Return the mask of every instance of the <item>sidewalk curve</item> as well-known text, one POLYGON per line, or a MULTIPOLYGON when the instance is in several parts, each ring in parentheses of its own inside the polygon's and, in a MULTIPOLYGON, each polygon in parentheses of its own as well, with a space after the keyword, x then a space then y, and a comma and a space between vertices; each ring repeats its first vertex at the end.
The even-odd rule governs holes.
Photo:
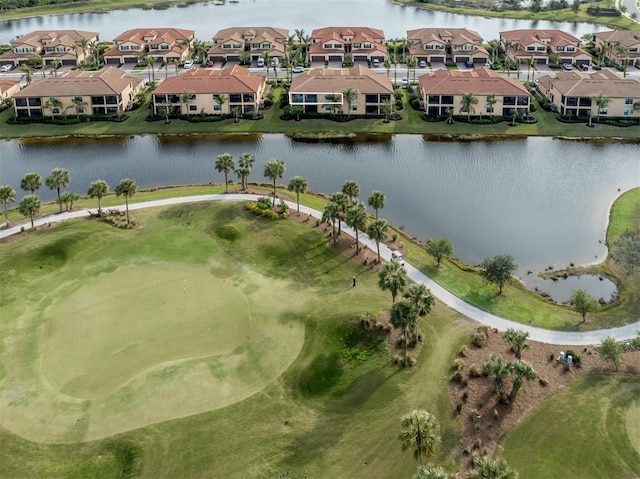
MULTIPOLYGON (((424 283, 438 300, 472 320, 502 331, 511 328, 527 331, 531 340, 558 345, 597 345, 605 338, 610 336, 619 341, 635 338, 640 330, 640 320, 622 327, 594 331, 576 332, 557 331, 544 329, 526 325, 503 318, 481 310, 465 302, 448 291, 405 261, 405 266, 409 278, 416 283, 424 283)), ((128 209, 133 210, 186 203, 206 201, 239 201, 256 200, 261 196, 246 194, 214 194, 171 198, 140 203, 130 204, 128 209)), ((88 211, 86 209, 41 217, 33 222, 36 226, 86 216, 88 211)), ((362 244, 375 251, 376 247, 375 242, 364 233, 359 233, 359 238, 362 244)), ((300 204, 300 212, 320 219, 323 214, 319 211, 300 204)), ((20 232, 21 226, 15 226, 0 231, 0 239, 20 232)), ((391 251, 386 245, 380 244, 380 256, 389 262, 391 256, 391 251)), ((355 232, 344 224, 341 230, 355 238, 355 232)), ((296 209, 296 203, 287 201, 291 209, 296 209)), ((124 204, 113 209, 125 209, 124 204)))

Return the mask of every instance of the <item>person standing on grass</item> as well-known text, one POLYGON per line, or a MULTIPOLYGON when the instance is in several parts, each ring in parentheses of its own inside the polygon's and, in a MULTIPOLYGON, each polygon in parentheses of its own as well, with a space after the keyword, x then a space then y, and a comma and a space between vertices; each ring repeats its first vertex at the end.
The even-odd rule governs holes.
POLYGON ((353 276, 352 281, 352 287, 355 288, 356 284, 356 276, 353 276))

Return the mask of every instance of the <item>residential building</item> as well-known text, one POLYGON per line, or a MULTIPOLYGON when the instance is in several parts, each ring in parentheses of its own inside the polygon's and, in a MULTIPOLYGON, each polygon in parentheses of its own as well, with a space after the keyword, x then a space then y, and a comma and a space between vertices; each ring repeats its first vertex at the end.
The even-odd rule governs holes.
POLYGON ((616 64, 622 66, 628 61, 628 65, 632 65, 640 68, 640 32, 631 30, 614 30, 612 31, 599 32, 594 34, 594 44, 597 52, 616 64))
POLYGON ((309 47, 309 53, 311 62, 326 61, 337 61, 344 62, 349 54, 353 62, 369 62, 375 59, 382 63, 387 57, 387 51, 384 34, 382 30, 366 27, 326 27, 314 30, 311 35, 313 41, 309 47))
POLYGON ((416 58, 430 63, 461 62, 471 62, 477 65, 482 65, 489 62, 489 54, 483 46, 481 37, 477 32, 463 28, 421 28, 407 31, 407 38, 409 42, 409 53, 416 58))
POLYGON ((20 91, 20 81, 16 80, 0 79, 0 100, 4 100, 11 97, 16 93, 20 91))
POLYGON ((175 60, 181 62, 189 58, 193 45, 195 31, 190 30, 171 28, 140 28, 126 31, 114 39, 114 47, 104 53, 105 63, 110 64, 138 63, 141 56, 146 55, 153 58, 157 61, 173 62, 175 60))
POLYGON ((221 70, 194 69, 176 77, 166 79, 153 91, 153 109, 156 114, 162 114, 163 107, 168 106, 173 114, 227 114, 238 108, 243 113, 257 112, 261 105, 266 85, 266 78, 261 75, 251 74, 247 69, 236 65, 221 70))
POLYGON ((131 76, 113 67, 109 67, 103 70, 95 72, 83 71, 69 71, 57 77, 44 79, 27 86, 17 93, 13 95, 15 112, 18 117, 34 117, 67 115, 111 115, 123 112, 129 108, 135 96, 144 86, 144 78, 131 76), (47 105, 54 99, 58 100, 61 104, 51 108, 47 105))
POLYGON ((552 105, 552 109, 566 116, 577 116, 586 117, 590 116, 640 118, 640 81, 633 79, 624 79, 607 69, 590 74, 560 71, 555 77, 547 75, 539 78, 538 90, 547 97, 552 105), (607 105, 598 106, 596 99, 601 96, 607 99, 607 105))
POLYGON ((506 55, 513 61, 519 63, 525 63, 533 58, 537 64, 561 64, 565 63, 574 65, 591 64, 591 56, 580 47, 581 41, 576 37, 560 30, 538 29, 523 29, 500 32, 500 41, 506 55), (557 53, 557 61, 552 60, 557 53))
POLYGON ((35 31, 18 37, 10 41, 11 49, 0 56, 0 64, 10 63, 16 66, 26 63, 30 57, 37 55, 42 58, 45 65, 50 65, 56 58, 64 65, 80 65, 90 54, 89 44, 99 41, 99 34, 95 32, 72 30, 55 30, 51 31, 35 31))
POLYGON ((383 113, 381 106, 386 101, 394 101, 392 81, 384 75, 379 75, 364 66, 357 65, 348 69, 334 69, 316 68, 305 72, 294 77, 289 90, 289 105, 301 105, 306 113, 334 113, 341 112, 359 115, 379 115, 383 113), (354 94, 350 101, 345 94, 349 88, 354 94))
POLYGON ((288 30, 270 27, 233 27, 218 31, 213 37, 213 46, 207 51, 207 56, 210 61, 228 61, 239 62, 242 54, 247 53, 251 61, 255 61, 266 52, 272 57, 283 57, 288 36, 288 30))
POLYGON ((455 114, 469 113, 473 116, 492 116, 496 115, 511 116, 515 110, 520 115, 526 115, 530 107, 530 95, 527 89, 517 80, 500 76, 497 72, 482 67, 472 70, 463 71, 442 69, 419 76, 420 96, 424 104, 427 115, 433 116, 448 114, 450 109, 455 114), (478 101, 468 113, 463 106, 463 96, 471 93, 478 101))

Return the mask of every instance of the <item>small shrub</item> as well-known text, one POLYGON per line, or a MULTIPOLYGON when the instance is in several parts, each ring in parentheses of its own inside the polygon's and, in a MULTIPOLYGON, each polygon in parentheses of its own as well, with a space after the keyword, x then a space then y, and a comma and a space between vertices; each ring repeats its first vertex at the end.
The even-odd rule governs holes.
POLYGON ((488 336, 486 332, 480 331, 478 331, 473 335, 472 342, 476 347, 481 348, 485 345, 488 339, 488 336))
POLYGON ((460 371, 455 371, 457 372, 454 372, 451 378, 452 381, 460 383, 463 381, 464 377, 460 371))
POLYGON ((540 385, 544 387, 548 386, 549 383, 547 379, 541 377, 538 382, 539 382, 540 385))
POLYGON ((452 369, 455 371, 462 371, 465 367, 466 365, 464 360, 460 358, 458 358, 453 361, 452 369))
POLYGON ((462 411, 463 405, 462 403, 458 403, 456 407, 456 410, 459 414, 462 411))
POLYGON ((468 391, 465 391, 462 396, 461 398, 463 402, 467 402, 469 395, 468 391))
POLYGON ((474 422, 476 422, 480 420, 482 416, 480 415, 478 410, 474 408, 474 409, 471 410, 470 415, 470 419, 474 422))
POLYGON ((469 377, 474 378, 480 377, 482 373, 480 369, 475 365, 472 365, 469 369, 469 377))
POLYGON ((458 352, 458 355, 461 357, 467 357, 468 355, 468 350, 466 346, 464 345, 463 345, 458 352))
POLYGON ((553 352, 550 352, 548 357, 549 359, 549 361, 553 361, 555 358, 555 356, 553 352))

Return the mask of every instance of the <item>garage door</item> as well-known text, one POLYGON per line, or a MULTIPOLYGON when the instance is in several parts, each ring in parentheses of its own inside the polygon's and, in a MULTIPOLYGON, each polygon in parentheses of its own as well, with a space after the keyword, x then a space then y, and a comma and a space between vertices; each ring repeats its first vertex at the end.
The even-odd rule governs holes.
POLYGON ((355 55, 354 58, 355 61, 367 61, 368 59, 366 55, 355 55))
POLYGON ((469 57, 467 56, 457 56, 455 60, 457 62, 465 62, 469 61, 469 57))
POLYGON ((432 56, 431 59, 432 64, 433 62, 440 63, 444 63, 445 61, 445 57, 443 56, 432 56))
POLYGON ((487 58, 483 57, 478 57, 480 58, 474 58, 473 61, 474 64, 482 64, 489 63, 487 58))
POLYGON ((338 55, 329 55, 329 61, 342 61, 342 56, 338 55))
POLYGON ((545 64, 547 63, 546 59, 542 58, 538 58, 537 60, 536 58, 536 63, 539 64, 545 64))
POLYGON ((108 57, 110 58, 105 58, 106 65, 107 64, 119 64, 121 59, 113 57, 108 57))
POLYGON ((323 62, 325 61, 325 57, 323 56, 312 56, 311 59, 312 62, 323 62))

